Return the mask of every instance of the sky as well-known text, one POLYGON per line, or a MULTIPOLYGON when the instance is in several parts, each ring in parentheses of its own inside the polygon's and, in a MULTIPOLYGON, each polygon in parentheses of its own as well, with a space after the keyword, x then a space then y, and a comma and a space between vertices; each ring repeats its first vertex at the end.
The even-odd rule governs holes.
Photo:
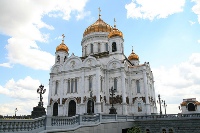
MULTIPOLYGON (((73 53, 77 56, 82 56, 81 40, 83 36, 84 30, 98 19, 99 7, 101 8, 101 18, 110 25, 114 26, 114 17, 116 20, 116 24, 118 29, 123 32, 124 38, 124 52, 127 57, 130 55, 133 45, 134 52, 139 56, 140 63, 149 62, 154 75, 156 98, 159 93, 162 100, 165 100, 167 105, 167 113, 173 114, 182 112, 178 108, 183 99, 190 98, 196 98, 200 102, 200 22, 200 0, 108 0, 33 0, 0 0, 0 81, 0 115, 14 115, 16 107, 18 110, 16 115, 30 115, 33 107, 37 106, 39 99, 39 95, 36 91, 40 84, 44 85, 47 91, 44 95, 44 105, 47 105, 49 75, 51 67, 54 63, 54 59, 56 47, 61 43, 62 38, 61 34, 65 34, 65 43, 69 49, 69 56, 73 53)), ((157 104, 158 112, 160 106, 157 104)))

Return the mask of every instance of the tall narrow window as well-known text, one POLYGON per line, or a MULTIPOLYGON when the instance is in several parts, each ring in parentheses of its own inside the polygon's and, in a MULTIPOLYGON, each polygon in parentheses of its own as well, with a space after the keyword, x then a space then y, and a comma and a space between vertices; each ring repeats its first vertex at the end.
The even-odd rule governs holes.
POLYGON ((75 79, 75 92, 77 92, 77 79, 75 79))
POLYGON ((98 43, 98 52, 100 52, 100 43, 98 43))
POLYGON ((91 44, 91 53, 93 53, 93 44, 91 44))
POLYGON ((67 93, 70 93, 70 80, 68 80, 68 86, 67 93))
POLYGON ((92 87, 92 77, 90 75, 89 80, 89 91, 91 91, 92 87))
POLYGON ((101 77, 100 81, 101 85, 101 89, 99 90, 103 91, 103 78, 101 77))
POLYGON ((117 78, 114 78, 114 89, 117 90, 117 78))
POLYGON ((58 81, 56 81, 55 92, 56 95, 58 90, 58 85, 59 85, 58 81))
POLYGON ((72 79, 71 82, 71 93, 73 93, 74 85, 74 79, 72 79))
POLYGON ((85 57, 87 54, 87 46, 85 46, 85 57))
POLYGON ((106 51, 108 51, 108 43, 106 43, 105 46, 106 51))
POLYGON ((117 50, 116 42, 113 42, 112 45, 112 52, 118 51, 117 50))
POLYGON ((137 93, 140 93, 140 84, 139 80, 136 80, 137 93))

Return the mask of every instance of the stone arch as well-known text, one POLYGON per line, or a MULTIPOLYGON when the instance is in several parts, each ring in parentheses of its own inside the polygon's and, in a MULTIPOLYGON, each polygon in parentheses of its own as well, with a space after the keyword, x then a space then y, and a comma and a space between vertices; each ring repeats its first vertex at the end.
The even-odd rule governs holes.
POLYGON ((76 114, 76 102, 74 100, 70 100, 68 106, 68 115, 69 117, 77 115, 76 114))
POLYGON ((78 57, 73 54, 67 59, 68 60, 64 63, 64 67, 63 68, 65 71, 73 69, 78 69, 82 67, 82 60, 78 57))
POLYGON ((108 70, 113 69, 119 68, 123 66, 122 65, 120 61, 116 59, 114 59, 110 60, 107 64, 107 68, 108 70))
POLYGON ((87 57, 83 62, 83 66, 86 67, 97 66, 95 65, 99 64, 97 60, 95 60, 97 59, 91 56, 87 57))
POLYGON ((54 64, 56 65, 52 66, 51 71, 51 73, 57 73, 61 72, 62 68, 62 65, 58 64, 54 64))
POLYGON ((93 98, 89 98, 87 102, 87 114, 93 114, 94 112, 94 102, 93 98))
POLYGON ((195 111, 196 109, 194 103, 188 103, 187 108, 188 106, 188 111, 195 111))

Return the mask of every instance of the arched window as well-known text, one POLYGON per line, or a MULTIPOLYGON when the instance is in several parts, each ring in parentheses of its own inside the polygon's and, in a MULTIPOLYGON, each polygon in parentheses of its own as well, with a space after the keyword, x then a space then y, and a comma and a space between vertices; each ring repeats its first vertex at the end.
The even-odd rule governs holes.
POLYGON ((93 53, 93 44, 91 44, 91 53, 93 53))
POLYGON ((166 129, 162 129, 162 133, 166 133, 166 129))
POLYGON ((117 50, 116 42, 113 42, 112 45, 112 52, 118 51, 117 50))
POLYGON ((114 78, 114 89, 117 90, 117 78, 114 78))
POLYGON ((93 77, 89 76, 89 91, 93 90, 92 89, 92 78, 93 77))
POLYGON ((108 51, 108 43, 106 43, 105 46, 105 50, 108 51))
POLYGON ((195 105, 193 103, 189 103, 188 106, 188 111, 195 111, 195 105))
POLYGON ((148 129, 146 129, 146 133, 150 133, 150 130, 148 129))
POLYGON ((55 90, 55 96, 57 94, 58 90, 59 83, 60 82, 56 81, 55 90))
POLYGON ((169 129, 169 133, 174 133, 173 130, 174 129, 169 129))
POLYGON ((137 93, 140 93, 140 84, 139 80, 136 80, 137 93))

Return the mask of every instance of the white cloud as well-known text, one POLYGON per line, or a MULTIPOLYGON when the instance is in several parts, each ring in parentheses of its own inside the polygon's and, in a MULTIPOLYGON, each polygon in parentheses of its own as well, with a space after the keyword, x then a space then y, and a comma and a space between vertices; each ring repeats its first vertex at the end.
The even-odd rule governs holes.
MULTIPOLYGON (((0 86, 0 94, 11 98, 13 100, 2 104, 1 103, 0 111, 0 115, 13 115, 14 109, 17 108, 18 108, 18 112, 17 113, 22 115, 27 114, 25 115, 30 115, 33 107, 37 106, 37 105, 39 101, 39 94, 37 94, 37 88, 38 88, 40 84, 39 80, 33 79, 31 77, 27 76, 27 77, 23 79, 19 79, 18 81, 13 80, 15 79, 10 79, 4 86, 0 86)), ((47 91, 44 95, 44 103, 45 107, 47 105, 47 101, 48 89, 45 87, 43 87, 47 89, 47 91)))
POLYGON ((169 109, 168 112, 171 113, 176 113, 180 112, 178 109, 178 105, 182 102, 183 99, 190 98, 197 98, 198 101, 200 101, 199 94, 200 96, 200 89, 199 91, 200 85, 200 74, 199 76, 200 70, 200 53, 193 53, 189 58, 187 61, 181 63, 170 68, 161 67, 153 70, 155 81, 155 89, 157 93, 161 94, 161 98, 162 97, 164 101, 165 99, 169 109), (175 109, 172 109, 172 104, 177 106, 175 109))
POLYGON ((190 25, 194 25, 195 23, 195 22, 190 20, 190 22, 189 20, 190 25))
POLYGON ((127 18, 139 18, 152 20, 156 18, 158 19, 161 18, 165 18, 175 13, 181 12, 183 11, 184 3, 185 5, 185 0, 150 0, 132 0, 132 2, 128 4, 125 5, 125 7, 127 10, 127 18))
POLYGON ((198 22, 200 23, 200 0, 191 0, 191 1, 196 3, 197 4, 192 7, 192 11, 196 14, 197 14, 198 18, 198 22))
POLYGON ((198 43, 200 43, 200 40, 198 40, 198 43))
MULTIPOLYGON (((87 0, 67 0, 69 1, 61 0, 50 0, 52 1, 41 0, 40 2, 36 1, 29 0, 25 1, 17 0, 14 1, 10 0, 0 1, 0 10, 1 14, 0 21, 0 33, 12 37, 8 41, 6 47, 8 51, 8 58, 9 60, 7 64, 12 64, 18 63, 32 68, 37 69, 48 70, 52 63, 44 59, 53 59, 53 55, 41 50, 36 42, 48 42, 49 33, 42 33, 40 28, 45 28, 50 30, 54 30, 53 26, 48 24, 42 19, 45 15, 49 16, 53 16, 62 17, 62 19, 69 20, 71 16, 71 14, 75 15, 77 19, 81 19, 87 15, 89 15, 88 12, 85 12, 84 9, 87 0)), ((6 64, 3 63, 4 67, 6 64)))
POLYGON ((10 38, 8 41, 8 45, 7 43, 6 48, 8 51, 8 57, 9 61, 15 64, 15 63, 22 64, 25 66, 36 69, 46 70, 50 70, 50 69, 54 62, 54 56, 47 52, 41 50, 35 42, 28 39, 10 38))
POLYGON ((9 68, 13 68, 12 67, 10 63, 3 63, 1 64, 0 65, 0 66, 9 68))

